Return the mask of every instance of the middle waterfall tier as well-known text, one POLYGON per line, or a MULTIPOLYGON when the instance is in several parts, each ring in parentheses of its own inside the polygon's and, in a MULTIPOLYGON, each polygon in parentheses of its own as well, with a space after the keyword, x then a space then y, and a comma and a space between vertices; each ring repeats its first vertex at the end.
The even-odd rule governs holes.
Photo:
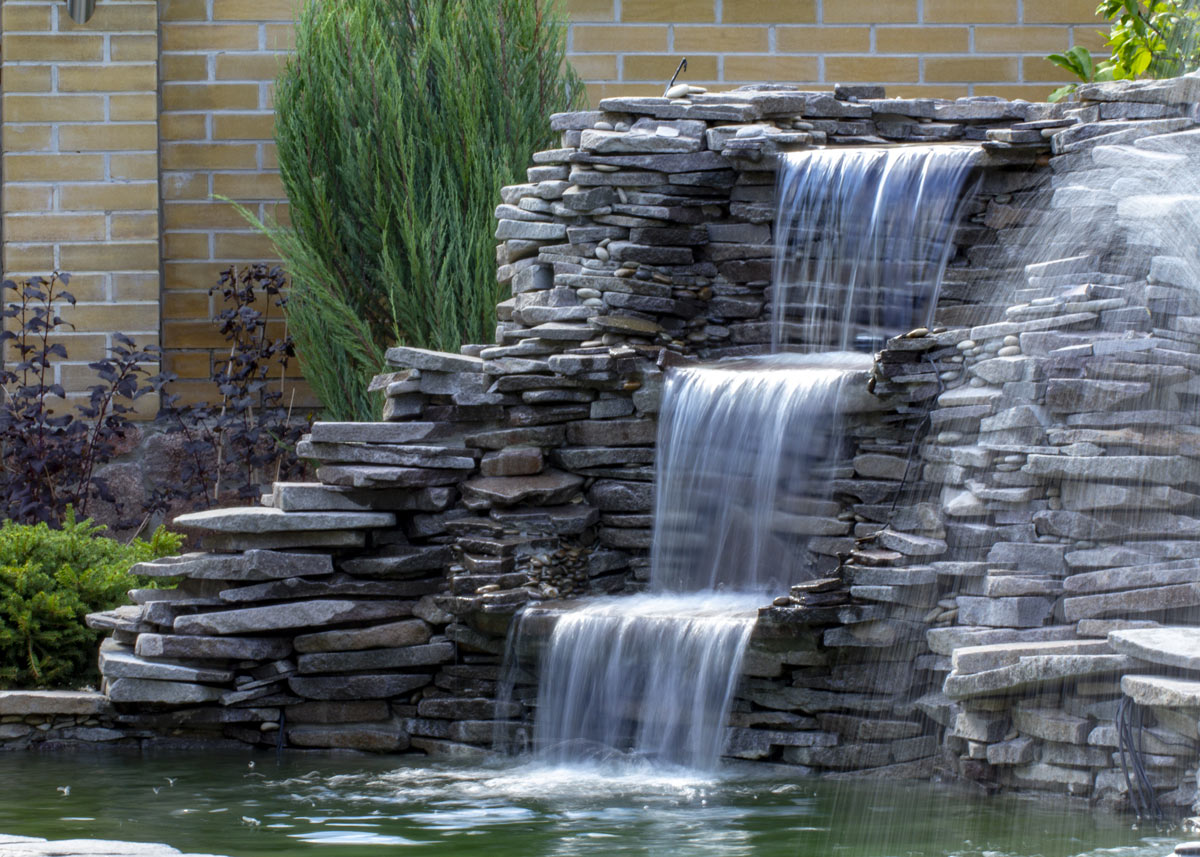
POLYGON ((691 592, 718 590, 777 592, 814 575, 808 539, 845 536, 852 523, 838 519, 839 507, 831 498, 831 475, 843 438, 841 415, 876 405, 865 392, 870 355, 837 353, 816 355, 778 355, 675 370, 667 379, 660 416, 651 587, 654 591, 691 592))

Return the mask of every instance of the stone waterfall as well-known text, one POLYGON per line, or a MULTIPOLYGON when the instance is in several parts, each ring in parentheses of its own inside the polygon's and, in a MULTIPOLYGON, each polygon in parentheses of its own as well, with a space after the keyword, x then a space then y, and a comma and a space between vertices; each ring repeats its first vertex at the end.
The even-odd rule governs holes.
POLYGON ((596 600, 562 612, 543 607, 518 618, 510 644, 510 662, 529 647, 549 609, 555 623, 541 660, 534 746, 543 759, 557 764, 629 754, 655 762, 708 770, 719 760, 739 667, 760 606, 791 585, 817 576, 819 559, 806 548, 808 538, 848 533, 850 526, 827 491, 840 444, 839 417, 852 407, 845 399, 864 384, 871 357, 861 351, 929 321, 977 152, 973 148, 928 146, 909 149, 835 150, 799 153, 787 158, 780 172, 773 336, 774 347, 808 354, 783 353, 678 369, 667 378, 660 419, 650 594, 596 600))

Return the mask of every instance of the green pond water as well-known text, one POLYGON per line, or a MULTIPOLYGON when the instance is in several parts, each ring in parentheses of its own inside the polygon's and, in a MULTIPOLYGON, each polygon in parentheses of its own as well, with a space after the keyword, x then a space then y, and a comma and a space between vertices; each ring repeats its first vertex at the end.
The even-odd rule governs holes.
POLYGON ((729 769, 714 777, 642 767, 557 769, 512 763, 468 766, 407 759, 328 755, 112 754, 20 754, 0 755, 0 832, 55 838, 100 838, 166 842, 180 849, 242 857, 288 854, 336 857, 385 853, 534 857, 545 855, 646 855, 912 857, 959 855, 966 857, 1161 857, 1170 853, 1179 835, 1134 824, 1131 817, 1089 810, 1057 798, 1009 796, 989 797, 933 785, 898 782, 831 783, 797 778, 780 769, 729 769))

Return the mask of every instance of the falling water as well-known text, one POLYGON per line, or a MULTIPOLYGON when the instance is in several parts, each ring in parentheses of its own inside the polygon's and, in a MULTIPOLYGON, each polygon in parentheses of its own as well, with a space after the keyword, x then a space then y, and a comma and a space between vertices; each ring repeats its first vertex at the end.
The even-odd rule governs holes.
MULTIPOLYGON (((723 750, 725 725, 758 607, 791 584, 814 576, 809 538, 847 535, 853 523, 839 518, 827 471, 840 446, 839 415, 847 411, 847 396, 864 387, 870 355, 832 352, 865 347, 922 323, 933 309, 975 151, 968 147, 923 147, 916 149, 831 150, 799 153, 787 159, 781 176, 775 290, 775 348, 822 353, 782 354, 675 370, 667 376, 659 426, 651 594, 598 600, 559 613, 542 657, 534 742, 543 759, 558 763, 631 755, 661 763, 711 769, 723 750)), ((521 617, 510 645, 510 664, 522 648, 529 649, 527 619, 545 616, 544 608, 521 617)))
POLYGON ((964 204, 971 194, 964 192, 978 152, 975 146, 938 145, 895 148, 832 149, 793 153, 782 161, 777 191, 776 252, 774 272, 772 351, 874 351, 889 337, 927 323, 937 302, 937 295, 964 204))
POLYGON ((849 379, 856 377, 862 386, 871 361, 868 355, 838 353, 819 355, 780 355, 673 371, 666 386, 660 414, 651 584, 656 591, 689 592, 724 590, 774 593, 813 575, 805 544, 809 536, 846 535, 850 525, 836 518, 839 509, 830 496, 829 479, 812 479, 836 454, 840 438, 836 416, 849 379))

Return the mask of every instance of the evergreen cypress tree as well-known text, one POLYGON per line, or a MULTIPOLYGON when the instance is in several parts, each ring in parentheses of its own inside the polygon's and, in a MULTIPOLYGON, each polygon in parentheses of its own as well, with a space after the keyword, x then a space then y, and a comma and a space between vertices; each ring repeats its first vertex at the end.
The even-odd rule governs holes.
POLYGON ((290 226, 270 228, 293 283, 287 312, 305 376, 333 420, 377 419, 378 404, 365 392, 370 378, 382 368, 385 348, 395 343, 455 351, 462 343, 491 341, 499 292, 496 280, 492 213, 501 186, 521 180, 533 152, 552 144, 548 115, 580 104, 583 86, 565 61, 565 26, 552 0, 307 0, 299 22, 296 52, 279 79, 276 94, 276 134, 281 172, 290 203, 290 226))

